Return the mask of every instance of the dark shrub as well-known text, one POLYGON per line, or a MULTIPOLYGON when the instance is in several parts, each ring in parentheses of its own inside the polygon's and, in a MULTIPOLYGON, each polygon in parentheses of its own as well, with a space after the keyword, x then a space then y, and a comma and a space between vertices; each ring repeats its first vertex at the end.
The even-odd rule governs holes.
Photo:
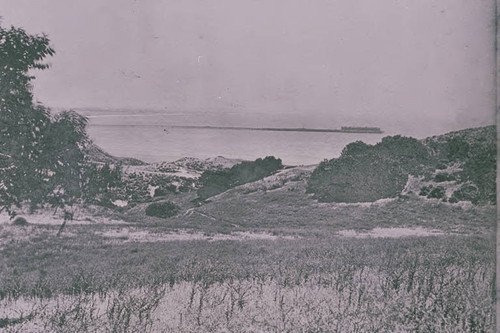
POLYGON ((427 197, 430 198, 435 198, 440 199, 445 197, 445 190, 442 186, 438 186, 434 188, 430 191, 430 192, 427 197))
POLYGON ((371 147, 367 144, 361 141, 356 141, 347 145, 346 145, 342 151, 341 156, 351 156, 362 153, 366 151, 371 147))
POLYGON ((428 148, 432 151, 432 155, 439 159, 439 163, 438 169, 445 165, 450 165, 454 163, 458 163, 463 171, 454 173, 457 183, 464 183, 476 186, 478 193, 462 193, 460 189, 455 196, 456 200, 469 200, 477 204, 496 203, 496 180, 497 134, 495 125, 483 127, 468 129, 450 133, 440 136, 429 138, 424 141, 428 148), (461 199, 461 195, 467 197, 467 199, 461 199))
POLYGON ((463 175, 466 180, 470 180, 476 185, 479 192, 477 197, 475 200, 478 202, 490 202, 494 204, 496 203, 496 165, 497 149, 495 144, 490 144, 488 145, 479 145, 475 146, 473 151, 470 152, 470 156, 463 166, 463 175))
POLYGON ((23 226, 28 225, 28 223, 26 219, 23 217, 19 216, 17 217, 13 220, 12 224, 18 226, 23 226))
POLYGON ((120 158, 120 162, 125 165, 138 166, 140 166, 147 165, 147 163, 135 158, 120 158))
POLYGON ((200 182, 202 186, 198 191, 198 197, 202 200, 223 192, 231 188, 250 182, 256 181, 266 177, 283 168, 282 161, 272 156, 269 156, 263 159, 260 158, 252 162, 246 161, 236 165, 229 169, 213 171, 205 171, 200 178, 200 182))
POLYGON ((456 180, 456 177, 452 174, 444 173, 440 173, 435 175, 434 179, 436 182, 440 182, 451 181, 456 180))
POLYGON ((230 175, 229 171, 205 171, 200 178, 200 182, 202 183, 202 187, 197 192, 199 198, 203 200, 205 199, 223 192, 232 187, 231 182, 230 175))
POLYGON ((400 158, 404 160, 416 160, 424 161, 429 158, 429 153, 427 149, 421 142, 414 138, 397 135, 398 136, 390 136, 382 138, 381 142, 374 146, 379 151, 389 152, 392 156, 400 158))
POLYGON ((347 145, 339 158, 322 162, 313 172, 308 182, 307 193, 314 193, 315 198, 320 201, 337 202, 369 202, 384 198, 396 197, 400 194, 407 182, 409 175, 423 175, 431 157, 426 147, 416 139, 400 136, 384 137, 381 142, 373 146, 358 142, 347 145))
MULTIPOLYGON (((154 192, 154 197, 159 197, 167 195, 167 191, 163 188, 159 187, 160 188, 156 188, 154 192)), ((174 191, 175 193, 175 190, 174 191)))
POLYGON ((434 186, 430 185, 428 186, 423 186, 420 190, 419 195, 422 196, 427 196, 431 191, 433 187, 434 186))
POLYGON ((171 217, 176 215, 179 211, 180 210, 178 206, 170 202, 160 202, 158 203, 153 203, 148 206, 145 211, 146 215, 155 217, 166 218, 171 217))

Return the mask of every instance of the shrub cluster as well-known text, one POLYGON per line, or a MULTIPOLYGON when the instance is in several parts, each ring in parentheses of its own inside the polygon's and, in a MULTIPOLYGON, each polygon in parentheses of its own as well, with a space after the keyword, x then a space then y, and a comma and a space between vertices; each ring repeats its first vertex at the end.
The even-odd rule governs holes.
MULTIPOLYGON (((440 159, 443 165, 459 164, 463 170, 453 175, 448 176, 457 178, 447 180, 456 180, 460 183, 469 184, 473 184, 474 189, 466 187, 460 189, 452 196, 453 200, 465 200, 480 204, 489 202, 495 204, 496 202, 496 158, 497 154, 496 135, 496 126, 488 126, 484 127, 464 130, 426 139, 425 143, 432 151, 434 156, 440 159)), ((436 181, 445 181, 444 176, 436 175, 436 181)))
POLYGON ((252 162, 250 161, 246 161, 236 165, 229 169, 211 171, 209 170, 204 172, 200 178, 201 187, 198 191, 198 195, 199 199, 203 200, 223 192, 233 187, 261 179, 270 175, 276 171, 282 169, 283 167, 281 159, 269 156, 263 159, 260 158, 252 162))
POLYGON ((454 174, 444 173, 439 173, 435 175, 434 180, 437 182, 441 182, 452 181, 456 180, 456 176, 454 174))
POLYGON ((427 196, 428 198, 432 198, 441 199, 445 197, 446 193, 445 189, 441 186, 437 186, 437 187, 431 189, 428 195, 427 196))
MULTIPOLYGON (((382 198, 395 197, 401 193, 408 179, 408 175, 423 176, 429 180, 436 169, 444 170, 452 166, 463 169, 453 173, 441 172, 431 178, 436 182, 454 181, 458 184, 471 184, 475 190, 465 187, 457 191, 450 199, 454 202, 466 200, 479 204, 486 203, 496 203, 496 134, 494 125, 485 127, 463 130, 425 139, 421 141, 411 138, 396 136, 383 138, 381 142, 375 145, 369 145, 359 141, 347 145, 339 158, 324 161, 314 170, 308 183, 307 191, 314 194, 318 200, 328 202, 353 202, 374 201, 382 198)), ((422 188, 421 195, 433 198, 445 198, 445 187, 439 186, 435 188, 422 188)))
POLYGON ((471 155, 463 165, 463 170, 462 174, 465 181, 470 181, 477 186, 479 192, 475 201, 478 203, 484 203, 489 202, 495 204, 496 202, 496 174, 497 172, 496 167, 497 147, 493 144, 483 146, 479 145, 475 147, 471 155))
POLYGON ((179 211, 179 207, 171 202, 159 202, 157 203, 153 203, 147 206, 146 211, 145 210, 146 215, 154 217, 165 218, 171 217, 177 215, 179 211))
POLYGON ((400 136, 384 137, 381 142, 372 146, 359 141, 347 145, 339 158, 323 162, 314 170, 308 183, 307 192, 314 193, 317 200, 329 202, 360 202, 373 201, 384 198, 397 196, 403 189, 407 181, 409 174, 416 175, 423 174, 426 170, 425 165, 429 164, 432 158, 426 147, 416 139, 400 136))

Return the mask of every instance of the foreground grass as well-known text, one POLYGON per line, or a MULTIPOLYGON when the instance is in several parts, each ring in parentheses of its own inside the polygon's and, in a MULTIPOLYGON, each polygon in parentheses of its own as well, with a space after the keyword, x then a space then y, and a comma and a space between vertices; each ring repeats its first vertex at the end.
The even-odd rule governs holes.
POLYGON ((238 187, 212 198, 200 207, 194 207, 189 215, 182 214, 167 221, 138 216, 135 221, 141 221, 141 225, 147 227, 155 225, 161 228, 192 228, 208 232, 229 232, 237 230, 268 230, 280 233, 295 233, 304 231, 305 237, 317 231, 321 236, 325 231, 351 229, 360 230, 372 229, 376 227, 422 227, 466 234, 475 233, 489 233, 495 229, 496 217, 496 208, 492 206, 479 206, 443 203, 437 200, 422 199, 415 195, 373 203, 350 204, 334 203, 319 203, 305 192, 306 181, 286 179, 267 184, 263 181, 238 187))
POLYGON ((0 331, 13 332, 381 332, 494 332, 495 270, 495 207, 463 207, 410 197, 372 204, 347 205, 316 202, 306 195, 303 180, 295 176, 278 182, 257 182, 228 191, 199 206, 187 206, 181 215, 166 220, 146 217, 139 208, 129 211, 128 221, 134 225, 116 225, 97 223, 90 225, 68 225, 62 237, 55 237, 58 225, 7 226, 0 230, 0 331), (106 232, 125 228, 161 235, 176 230, 210 235, 238 231, 253 231, 296 237, 273 240, 251 240, 132 242, 125 233, 112 239, 104 236, 106 232), (418 227, 441 230, 449 236, 366 239, 345 238, 337 235, 337 231, 349 229, 364 231, 378 227, 418 227))
POLYGON ((208 242, 204 241, 108 244, 103 240, 82 232, 77 239, 48 237, 29 242, 9 244, 3 248, 0 278, 0 324, 6 331, 21 332, 30 329, 47 332, 103 331, 108 332, 157 332, 227 331, 236 332, 268 331, 283 332, 306 331, 315 332, 328 331, 349 332, 404 331, 419 332, 442 331, 486 332, 493 331, 494 315, 494 238, 486 236, 460 236, 388 239, 305 238, 294 240, 236 242, 232 241, 208 242))

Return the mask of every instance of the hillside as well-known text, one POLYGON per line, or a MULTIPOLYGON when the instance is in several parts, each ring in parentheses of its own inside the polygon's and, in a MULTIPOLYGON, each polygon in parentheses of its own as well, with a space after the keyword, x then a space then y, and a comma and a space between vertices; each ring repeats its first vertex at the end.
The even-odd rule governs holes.
POLYGON ((127 158, 117 157, 113 156, 106 152, 101 148, 95 144, 91 144, 86 148, 85 153, 88 159, 93 162, 99 164, 103 163, 112 164, 121 163, 125 165, 146 165, 146 163, 138 159, 125 157, 127 158))
POLYGON ((490 126, 453 132, 420 140, 398 136, 386 137, 377 145, 368 145, 362 142, 357 142, 347 145, 339 158, 324 161, 314 170, 308 183, 307 192, 313 193, 315 198, 324 202, 371 202, 384 198, 389 198, 411 193, 452 202, 469 201, 476 203, 495 203, 496 199, 495 183, 496 171, 496 130, 494 126, 490 126))
POLYGON ((140 163, 126 164, 124 160, 105 156, 100 159, 101 163, 115 164, 121 162, 122 164, 122 177, 119 185, 111 189, 106 195, 105 199, 102 204, 112 207, 117 205, 123 207, 131 207, 137 204, 174 197, 178 199, 179 194, 195 191, 201 186, 199 180, 204 172, 219 172, 223 170, 228 169, 242 161, 229 159, 220 156, 203 160, 189 157, 183 158, 176 161, 147 164, 148 163, 138 164, 140 163))
MULTIPOLYGON (((469 201, 475 204, 495 203, 496 194, 495 187, 496 163, 496 135, 494 126, 452 132, 420 140, 399 136, 385 137, 377 145, 369 145, 359 141, 348 144, 342 152, 341 157, 321 162, 307 178, 307 192, 320 202, 372 202, 382 199, 412 194, 453 203, 461 201, 469 201)), ((92 160, 97 163, 122 164, 122 179, 120 184, 107 192, 103 204, 110 207, 117 205, 131 207, 138 204, 161 200, 186 201, 193 200, 196 192, 199 200, 204 200, 236 186, 252 182, 270 175, 283 167, 277 161, 265 159, 260 161, 248 162, 217 157, 204 160, 186 157, 176 161, 147 164, 139 161, 129 161, 111 156, 98 147, 94 145, 89 153, 92 160), (188 196, 178 196, 185 192, 188 196)))

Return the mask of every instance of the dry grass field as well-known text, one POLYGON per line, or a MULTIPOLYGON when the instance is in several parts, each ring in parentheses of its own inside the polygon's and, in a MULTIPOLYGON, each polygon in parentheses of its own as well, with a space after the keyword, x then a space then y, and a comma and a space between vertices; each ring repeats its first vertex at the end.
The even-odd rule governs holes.
POLYGON ((181 215, 167 219, 148 217, 138 207, 128 212, 82 209, 59 237, 55 237, 61 222, 47 212, 26 216, 29 225, 15 226, 4 220, 0 227, 0 331, 7 332, 494 332, 495 207, 444 203, 415 196, 357 204, 318 203, 305 193, 305 179, 309 168, 293 168, 256 182, 243 185, 216 196, 201 206, 190 205, 187 199, 181 215))

